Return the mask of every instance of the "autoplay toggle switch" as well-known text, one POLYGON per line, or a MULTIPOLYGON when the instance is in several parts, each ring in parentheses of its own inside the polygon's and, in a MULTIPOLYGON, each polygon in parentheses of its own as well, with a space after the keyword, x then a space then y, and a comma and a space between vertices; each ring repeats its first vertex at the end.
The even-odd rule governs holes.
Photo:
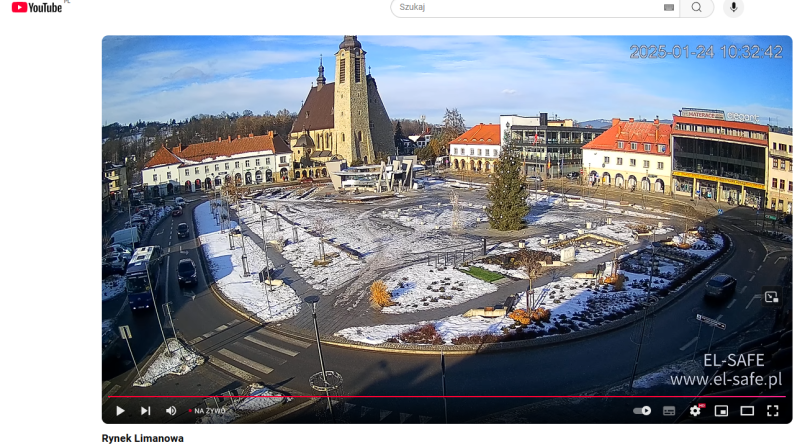
POLYGON ((648 405, 643 407, 638 407, 633 409, 633 413, 647 416, 651 414, 651 409, 648 405))

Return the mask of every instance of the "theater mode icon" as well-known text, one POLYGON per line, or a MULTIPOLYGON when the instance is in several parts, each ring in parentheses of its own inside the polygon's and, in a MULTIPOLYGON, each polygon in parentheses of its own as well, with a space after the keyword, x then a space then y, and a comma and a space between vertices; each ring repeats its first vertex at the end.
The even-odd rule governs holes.
POLYGON ((12 12, 17 13, 24 13, 28 12, 28 7, 27 3, 23 2, 12 2, 12 12))

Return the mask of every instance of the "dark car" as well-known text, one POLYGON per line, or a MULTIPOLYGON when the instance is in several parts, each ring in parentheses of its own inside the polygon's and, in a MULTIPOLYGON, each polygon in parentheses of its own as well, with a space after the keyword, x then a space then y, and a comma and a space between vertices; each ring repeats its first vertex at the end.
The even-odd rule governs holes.
POLYGON ((180 260, 177 269, 177 274, 179 286, 190 285, 197 285, 197 272, 196 267, 194 263, 191 259, 185 258, 180 260))
POLYGON ((172 216, 175 217, 180 216, 184 213, 183 212, 181 207, 175 207, 172 211, 172 216))
POLYGON ((735 293, 737 281, 732 276, 725 274, 718 274, 708 281, 705 287, 705 297, 714 298, 723 298, 731 295, 735 293))
POLYGON ((178 238, 185 238, 189 236, 189 228, 187 223, 179 223, 177 229, 177 234, 178 238))
POLYGON ((571 172, 566 175, 566 177, 569 179, 578 179, 580 175, 578 172, 571 172))

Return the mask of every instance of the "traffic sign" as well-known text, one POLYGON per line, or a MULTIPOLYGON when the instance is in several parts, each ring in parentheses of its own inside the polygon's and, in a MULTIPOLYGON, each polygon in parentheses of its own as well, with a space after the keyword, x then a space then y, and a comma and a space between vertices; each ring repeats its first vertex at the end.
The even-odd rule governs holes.
POLYGON ((718 215, 722 215, 723 214, 723 210, 722 209, 718 209, 717 211, 718 215))
POLYGON ((726 329, 726 324, 718 321, 714 319, 704 316, 700 314, 697 314, 696 317, 697 320, 707 324, 713 327, 715 327, 724 330, 726 329))
POLYGON ((124 339, 128 339, 132 338, 131 332, 128 325, 123 325, 125 326, 119 326, 119 330, 122 338, 124 339))
POLYGON ((778 218, 774 215, 765 215, 765 218, 769 220, 776 221, 777 219, 778 218))

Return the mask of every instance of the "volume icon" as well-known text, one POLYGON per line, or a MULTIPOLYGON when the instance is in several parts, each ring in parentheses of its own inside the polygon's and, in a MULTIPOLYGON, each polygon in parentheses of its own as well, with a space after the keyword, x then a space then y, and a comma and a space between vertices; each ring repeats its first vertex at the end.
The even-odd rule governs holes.
POLYGON ((170 406, 170 407, 166 409, 166 413, 170 414, 171 415, 175 415, 177 411, 175 407, 174 406, 170 406))

